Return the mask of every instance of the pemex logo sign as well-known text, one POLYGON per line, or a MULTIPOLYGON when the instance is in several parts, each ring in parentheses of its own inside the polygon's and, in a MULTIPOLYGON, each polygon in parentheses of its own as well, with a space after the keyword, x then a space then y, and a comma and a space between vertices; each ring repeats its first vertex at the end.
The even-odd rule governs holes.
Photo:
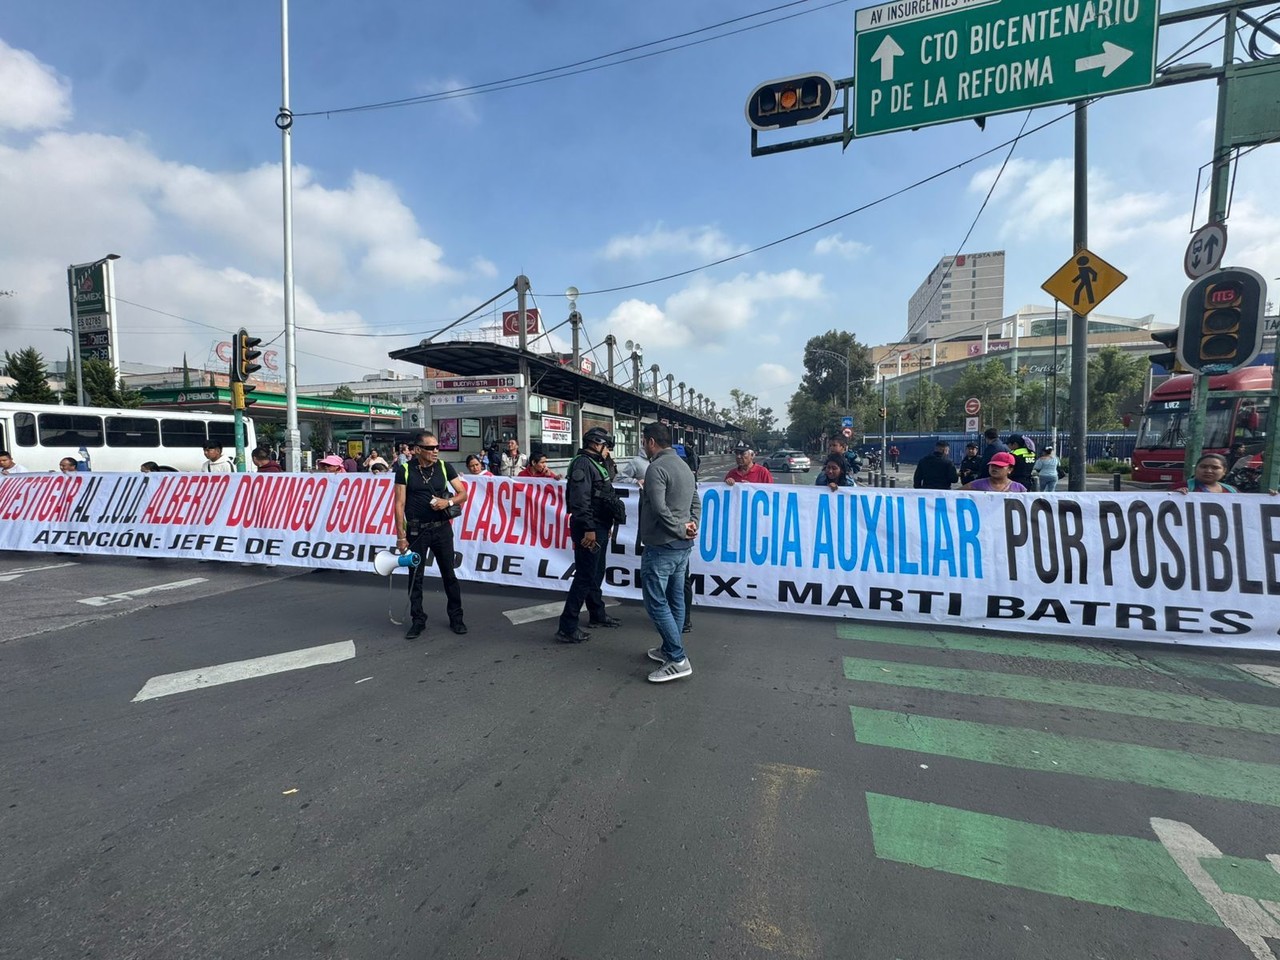
POLYGON ((108 313, 105 295, 105 276, 106 264, 95 267, 74 267, 74 296, 77 316, 108 313))

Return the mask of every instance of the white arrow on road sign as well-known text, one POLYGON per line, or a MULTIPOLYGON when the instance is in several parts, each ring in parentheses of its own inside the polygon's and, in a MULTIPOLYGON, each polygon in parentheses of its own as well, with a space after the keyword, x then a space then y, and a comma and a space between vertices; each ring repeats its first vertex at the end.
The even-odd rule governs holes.
POLYGON ((1226 225, 1222 223, 1211 223, 1197 230, 1189 244, 1184 257, 1184 271, 1190 279, 1195 280, 1217 269, 1221 263, 1224 255, 1227 239, 1226 225))
POLYGON ((872 62, 879 62, 881 71, 880 82, 892 81, 894 76, 894 59, 904 54, 904 51, 890 35, 886 35, 871 58, 872 62))
POLYGON ((1108 41, 1103 41, 1103 50, 1101 54, 1076 59, 1075 69, 1077 73, 1095 69, 1102 68, 1102 77, 1108 77, 1133 55, 1133 51, 1117 45, 1108 41))

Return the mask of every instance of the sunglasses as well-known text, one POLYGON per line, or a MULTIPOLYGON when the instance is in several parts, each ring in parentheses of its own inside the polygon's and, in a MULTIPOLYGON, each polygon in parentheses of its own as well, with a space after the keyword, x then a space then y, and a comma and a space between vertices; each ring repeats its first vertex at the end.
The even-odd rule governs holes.
POLYGON ((415 449, 427 451, 438 451, 440 446, 436 445, 415 445, 415 449))

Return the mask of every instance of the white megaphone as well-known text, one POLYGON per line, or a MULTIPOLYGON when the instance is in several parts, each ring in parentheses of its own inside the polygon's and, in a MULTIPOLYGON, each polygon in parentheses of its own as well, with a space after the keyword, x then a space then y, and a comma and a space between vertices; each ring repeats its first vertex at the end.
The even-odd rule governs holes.
POLYGON ((421 557, 418 553, 410 552, 399 555, 389 551, 380 551, 375 555, 374 562, 375 572, 381 576, 387 576, 399 567, 411 568, 420 565, 421 557))

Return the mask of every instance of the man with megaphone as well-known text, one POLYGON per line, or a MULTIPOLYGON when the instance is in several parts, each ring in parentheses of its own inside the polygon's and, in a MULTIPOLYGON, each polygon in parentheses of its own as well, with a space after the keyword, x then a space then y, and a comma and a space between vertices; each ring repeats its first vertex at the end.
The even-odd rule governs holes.
MULTIPOLYGON (((433 432, 421 431, 410 445, 412 456, 408 462, 397 466, 395 473, 395 513, 398 533, 397 548, 401 554, 410 551, 424 557, 429 550, 435 559, 447 600, 447 611, 451 628, 455 634, 466 634, 459 581, 454 570, 454 539, 451 522, 467 499, 467 487, 439 456, 439 443, 433 432)), ((409 567, 410 626, 405 635, 406 639, 417 639, 424 632, 427 618, 423 607, 422 594, 425 564, 409 567)))

